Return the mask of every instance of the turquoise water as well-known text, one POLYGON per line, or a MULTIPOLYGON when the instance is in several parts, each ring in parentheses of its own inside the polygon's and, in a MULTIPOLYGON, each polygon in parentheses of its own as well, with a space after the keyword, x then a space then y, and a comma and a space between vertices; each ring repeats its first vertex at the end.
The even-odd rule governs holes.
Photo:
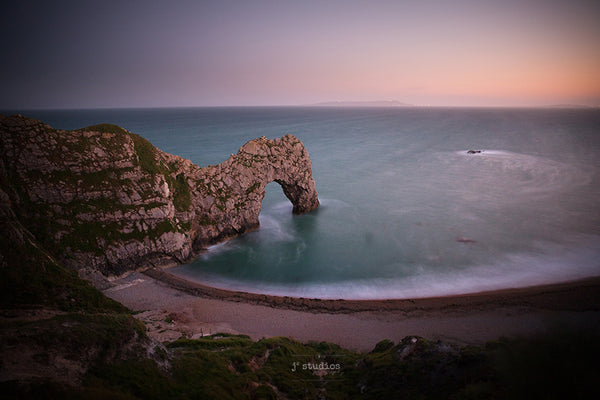
POLYGON ((380 109, 285 108, 203 108, 193 109, 39 111, 22 113, 45 121, 57 128, 71 129, 102 122, 116 123, 145 137, 162 150, 188 158, 201 166, 220 163, 247 141, 262 135, 272 138, 291 133, 303 141, 311 157, 321 208, 307 215, 292 216, 291 205, 275 182, 268 185, 260 217, 261 229, 211 248, 194 262, 171 269, 173 273, 220 287, 282 295, 330 298, 395 298, 453 294, 570 280, 600 274, 600 110, 439 109, 418 108, 380 109), (469 149, 484 150, 480 154, 467 155, 469 149))

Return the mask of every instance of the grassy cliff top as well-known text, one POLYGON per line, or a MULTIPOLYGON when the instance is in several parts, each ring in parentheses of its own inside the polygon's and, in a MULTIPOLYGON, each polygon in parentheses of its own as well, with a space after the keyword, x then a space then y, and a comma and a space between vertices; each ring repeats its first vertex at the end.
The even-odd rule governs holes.
POLYGON ((121 127, 117 125, 106 123, 100 123, 102 124, 97 124, 78 129, 78 131, 90 131, 102 133, 116 133, 114 134, 128 133, 128 131, 121 127))

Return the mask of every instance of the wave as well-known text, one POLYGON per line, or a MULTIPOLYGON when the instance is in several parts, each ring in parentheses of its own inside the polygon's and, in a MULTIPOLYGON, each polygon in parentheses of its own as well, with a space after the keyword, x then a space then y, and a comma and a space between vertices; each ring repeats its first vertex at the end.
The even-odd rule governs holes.
POLYGON ((290 201, 280 201, 268 207, 263 210, 262 209, 261 215, 266 214, 288 214, 292 212, 293 206, 290 201))
POLYGON ((296 233, 288 226, 284 225, 283 221, 267 214, 260 214, 259 216, 260 228, 253 234, 260 236, 260 240, 269 242, 278 241, 294 241, 297 237, 296 233))
POLYGON ((530 194, 544 194, 569 191, 577 187, 589 185, 593 178, 593 173, 582 166, 573 165, 543 157, 502 150, 482 150, 481 153, 470 154, 465 150, 452 153, 460 159, 453 158, 452 162, 462 161, 462 165, 476 168, 479 174, 496 183, 503 184, 513 192, 518 188, 520 193, 530 194), (470 164, 464 165, 465 161, 470 164))
POLYGON ((510 156, 514 154, 519 154, 508 151, 500 150, 464 150, 457 151, 453 153, 461 156, 474 157, 497 156, 510 156), (468 153, 471 151, 476 151, 473 153, 468 153))
POLYGON ((199 258, 203 260, 206 260, 213 256, 214 256, 239 248, 239 246, 233 241, 229 240, 229 241, 222 242, 214 245, 208 246, 205 251, 199 258))
POLYGON ((460 270, 432 270, 431 268, 417 267, 413 275, 391 279, 372 279, 350 280, 335 282, 319 282, 299 284, 268 284, 260 282, 237 281, 214 275, 204 276, 200 279, 182 270, 173 270, 174 274, 208 285, 224 289, 283 296, 329 299, 352 299, 357 300, 422 298, 464 294, 511 288, 517 288, 570 281, 589 277, 600 276, 600 236, 569 237, 568 242, 576 241, 580 246, 574 249, 566 245, 540 243, 536 252, 508 254, 492 264, 468 267, 460 270))

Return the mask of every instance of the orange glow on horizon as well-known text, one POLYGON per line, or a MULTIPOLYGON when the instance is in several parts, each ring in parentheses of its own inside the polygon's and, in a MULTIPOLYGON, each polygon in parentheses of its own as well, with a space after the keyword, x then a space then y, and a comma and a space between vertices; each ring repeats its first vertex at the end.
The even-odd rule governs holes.
POLYGON ((209 0, 154 8, 116 4, 89 12, 87 5, 67 10, 49 3, 47 11, 35 10, 27 17, 12 6, 16 23, 4 26, 4 36, 22 39, 7 42, 2 65, 3 92, 0 107, 55 107, 126 106, 294 105, 336 100, 359 101, 389 99, 420 105, 539 105, 569 102, 600 106, 600 2, 585 0, 512 0, 496 1, 464 0, 399 1, 373 0, 368 1, 308 0, 300 2, 226 2, 209 0), (97 63, 97 59, 108 59, 111 63, 97 63))

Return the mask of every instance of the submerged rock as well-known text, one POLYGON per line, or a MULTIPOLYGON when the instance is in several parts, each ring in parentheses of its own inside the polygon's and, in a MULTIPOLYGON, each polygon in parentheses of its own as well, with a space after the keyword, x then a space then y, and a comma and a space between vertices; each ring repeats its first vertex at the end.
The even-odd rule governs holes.
POLYGON ((201 168, 190 161, 158 150, 145 139, 115 125, 103 124, 72 131, 57 130, 39 121, 21 116, 0 116, 0 183, 21 223, 51 252, 62 261, 82 272, 99 271, 106 275, 118 274, 144 266, 186 261, 207 246, 257 228, 266 185, 274 181, 280 184, 285 194, 292 203, 295 215, 313 211, 319 204, 308 153, 302 143, 291 134, 271 141, 263 137, 249 142, 222 164, 201 168))

